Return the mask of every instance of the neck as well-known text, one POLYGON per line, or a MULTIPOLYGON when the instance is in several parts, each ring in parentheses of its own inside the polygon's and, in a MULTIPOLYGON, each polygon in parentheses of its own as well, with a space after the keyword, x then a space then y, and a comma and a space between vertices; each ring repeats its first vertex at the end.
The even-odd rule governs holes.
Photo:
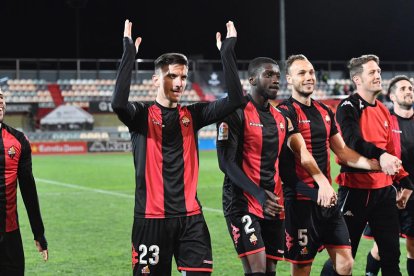
POLYGON ((412 107, 408 109, 401 108, 401 107, 394 103, 394 113, 401 117, 406 118, 411 118, 414 114, 414 109, 412 107))
POLYGON ((307 106, 310 106, 311 104, 311 94, 307 94, 298 92, 294 90, 292 93, 292 97, 299 102, 307 106))
POLYGON ((178 103, 176 102, 172 102, 158 95, 157 94, 156 101, 157 103, 164 107, 169 108, 176 108, 178 103))
POLYGON ((377 93, 373 93, 363 90, 357 90, 357 92, 361 98, 362 98, 367 102, 370 104, 375 104, 375 99, 376 101, 377 96, 380 92, 380 91, 377 93))
POLYGON ((258 93, 254 91, 252 91, 251 96, 255 103, 260 106, 265 107, 269 106, 268 105, 268 99, 266 99, 258 93))

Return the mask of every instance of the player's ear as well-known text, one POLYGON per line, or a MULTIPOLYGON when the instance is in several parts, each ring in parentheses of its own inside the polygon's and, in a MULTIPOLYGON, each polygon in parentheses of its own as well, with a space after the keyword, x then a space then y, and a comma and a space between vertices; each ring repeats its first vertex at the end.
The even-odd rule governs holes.
POLYGON ((257 82, 256 77, 250 77, 249 80, 250 85, 255 86, 257 82))
POLYGON ((292 84, 292 77, 288 74, 286 74, 286 79, 288 84, 292 84))
POLYGON ((158 88, 160 85, 160 75, 156 72, 152 77, 152 81, 154 86, 158 88))

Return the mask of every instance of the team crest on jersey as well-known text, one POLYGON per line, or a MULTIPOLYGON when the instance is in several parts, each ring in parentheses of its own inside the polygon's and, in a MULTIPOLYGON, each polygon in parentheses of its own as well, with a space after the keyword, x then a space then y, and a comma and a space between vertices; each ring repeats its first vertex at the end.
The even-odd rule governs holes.
POLYGON ((387 126, 389 126, 387 121, 384 121, 384 127, 387 128, 389 127, 387 126))
POLYGON ((233 240, 236 245, 238 244, 238 240, 240 237, 240 232, 239 234, 240 229, 232 224, 231 223, 232 230, 233 240))
POLYGON ((144 267, 143 267, 141 271, 142 276, 143 275, 150 274, 150 270, 148 266, 148 265, 144 267))
POLYGON ((16 153, 16 150, 14 146, 12 145, 8 150, 7 152, 10 158, 13 159, 16 153))
POLYGON ((326 122, 328 122, 328 124, 331 120, 330 116, 328 115, 326 115, 325 118, 326 122))
POLYGON ((190 123, 190 119, 188 117, 184 116, 181 121, 182 121, 182 124, 186 127, 188 127, 190 123))
POLYGON ((280 122, 279 127, 283 132, 285 128, 285 127, 283 123, 284 122, 280 122))
POLYGON ((306 247, 302 248, 302 250, 300 252, 301 255, 307 255, 308 254, 308 250, 307 247, 306 247))
POLYGON ((217 140, 220 141, 228 140, 229 133, 228 124, 224 122, 223 122, 219 125, 218 134, 217 140))
POLYGON ((254 233, 250 236, 249 241, 254 245, 256 245, 257 241, 258 240, 256 235, 254 233))

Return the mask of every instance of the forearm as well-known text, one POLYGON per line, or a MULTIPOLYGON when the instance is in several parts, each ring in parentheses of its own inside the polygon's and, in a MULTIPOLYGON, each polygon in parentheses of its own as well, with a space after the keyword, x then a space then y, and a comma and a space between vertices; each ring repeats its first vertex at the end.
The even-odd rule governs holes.
POLYGON ((227 38, 223 43, 220 51, 223 69, 226 84, 228 95, 228 104, 223 111, 226 112, 231 112, 235 108, 241 105, 243 96, 243 91, 238 73, 236 55, 234 49, 236 42, 236 38, 235 37, 231 38, 227 38))
POLYGON ((267 197, 265 191, 251 180, 235 162, 230 160, 226 155, 223 149, 218 148, 219 167, 223 172, 229 178, 233 185, 239 188, 248 193, 254 197, 263 205, 265 202, 267 197))
POLYGON ((127 112, 128 106, 127 108, 130 89, 131 81, 136 52, 133 42, 131 39, 124 37, 123 42, 124 46, 124 50, 119 68, 117 74, 115 88, 113 95, 111 104, 113 109, 115 113, 120 114, 127 112))
POLYGON ((28 173, 28 175, 19 177, 19 184, 22 196, 23 201, 25 205, 28 215, 29 220, 34 237, 37 240, 44 236, 44 228, 43 221, 41 215, 38 197, 34 179, 32 175, 28 173))

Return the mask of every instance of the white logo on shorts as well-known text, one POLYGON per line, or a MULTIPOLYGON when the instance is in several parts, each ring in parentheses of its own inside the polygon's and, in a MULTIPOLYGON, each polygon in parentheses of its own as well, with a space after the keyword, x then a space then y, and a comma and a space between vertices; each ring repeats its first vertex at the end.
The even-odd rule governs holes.
POLYGON ((352 212, 349 210, 347 211, 342 215, 347 216, 354 216, 352 212))

